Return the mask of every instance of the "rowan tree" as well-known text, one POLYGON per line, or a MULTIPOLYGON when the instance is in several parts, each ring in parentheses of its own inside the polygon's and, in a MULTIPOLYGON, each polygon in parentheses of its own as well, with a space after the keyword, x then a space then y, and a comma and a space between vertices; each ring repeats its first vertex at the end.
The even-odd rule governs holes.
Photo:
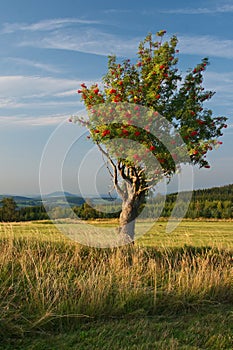
POLYGON ((209 63, 207 58, 203 58, 201 62, 192 69, 188 69, 185 76, 177 69, 178 62, 177 37, 173 35, 168 41, 164 41, 165 31, 163 30, 157 33, 155 41, 151 33, 139 44, 136 63, 128 59, 118 62, 115 56, 109 56, 107 73, 103 78, 103 84, 94 84, 88 87, 83 83, 78 91, 86 107, 87 117, 73 117, 71 121, 78 122, 87 127, 90 133, 89 137, 107 158, 112 167, 111 174, 114 186, 122 200, 122 209, 119 221, 119 233, 128 241, 134 241, 135 221, 144 204, 149 190, 155 186, 162 177, 171 178, 182 163, 196 164, 209 169, 210 165, 206 159, 206 153, 222 143, 218 139, 226 125, 227 118, 223 116, 213 116, 212 109, 204 108, 203 104, 214 96, 214 92, 206 90, 203 86, 203 75, 209 63))

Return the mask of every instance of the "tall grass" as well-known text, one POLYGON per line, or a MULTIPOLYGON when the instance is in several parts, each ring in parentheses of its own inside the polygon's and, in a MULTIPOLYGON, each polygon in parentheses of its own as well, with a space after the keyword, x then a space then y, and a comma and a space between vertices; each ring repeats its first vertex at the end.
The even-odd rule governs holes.
POLYGON ((6 232, 0 241, 0 336, 10 333, 17 335, 32 331, 59 330, 70 329, 87 320, 101 318, 142 315, 153 315, 163 313, 174 313, 192 308, 197 309, 203 305, 211 303, 233 303, 233 291, 232 256, 230 251, 213 248, 199 248, 189 247, 172 249, 164 248, 157 249, 134 246, 111 249, 88 248, 66 240, 50 240, 35 238, 34 232, 26 238, 17 238, 10 232, 6 232))

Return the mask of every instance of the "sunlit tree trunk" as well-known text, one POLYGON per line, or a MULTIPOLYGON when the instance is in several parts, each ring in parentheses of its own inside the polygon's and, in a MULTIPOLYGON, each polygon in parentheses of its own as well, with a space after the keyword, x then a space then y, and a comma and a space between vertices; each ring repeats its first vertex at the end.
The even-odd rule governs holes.
POLYGON ((129 242, 133 242, 135 238, 135 222, 137 218, 140 213, 141 207, 143 204, 145 200, 145 195, 141 194, 135 198, 129 198, 125 200, 123 200, 122 205, 122 210, 119 219, 119 233, 122 237, 125 240, 129 242))
MULTIPOLYGON (((122 198, 122 208, 121 213, 119 219, 119 233, 124 241, 129 242, 133 242, 135 238, 135 223, 138 216, 139 215, 143 205, 145 202, 146 192, 142 190, 142 191, 139 190, 140 186, 140 181, 138 178, 137 185, 129 175, 131 173, 127 171, 128 175, 126 180, 121 190, 120 194, 122 198)), ((125 176, 123 174, 123 179, 125 176)))

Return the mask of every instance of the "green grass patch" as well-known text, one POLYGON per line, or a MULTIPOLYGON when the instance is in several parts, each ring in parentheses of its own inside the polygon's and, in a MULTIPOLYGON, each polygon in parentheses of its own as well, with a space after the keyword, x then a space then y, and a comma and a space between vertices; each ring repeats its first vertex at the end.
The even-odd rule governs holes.
POLYGON ((81 324, 75 332, 71 332, 56 334, 41 334, 19 339, 11 339, 6 343, 0 347, 3 350, 42 350, 55 350, 59 349, 66 350, 101 350, 133 350, 192 350, 207 349, 216 350, 228 350, 232 349, 233 339, 232 335, 233 331, 232 307, 228 306, 209 306, 209 309, 199 310, 199 313, 194 312, 177 315, 171 315, 148 317, 137 316, 119 319, 100 320, 81 324))
MULTIPOLYGON (((199 247, 216 247, 226 249, 233 249, 233 221, 226 221, 222 220, 216 221, 185 220, 180 222, 173 232, 169 233, 166 232, 167 225, 167 221, 158 221, 154 223, 148 222, 139 222, 137 225, 137 235, 140 238, 136 240, 136 244, 140 246, 163 247, 182 247, 185 245, 199 247)), ((11 235, 12 237, 28 239, 33 236, 36 240, 63 241, 69 240, 54 224, 49 221, 40 221, 38 222, 25 222, 6 224, 0 224, 0 236, 2 237, 11 235)), ((105 227, 114 229, 118 223, 114 220, 108 221, 104 220, 102 221, 94 221, 86 222, 87 225, 91 225, 98 228, 105 227)), ((67 227, 76 225, 73 223, 67 223, 67 227)))

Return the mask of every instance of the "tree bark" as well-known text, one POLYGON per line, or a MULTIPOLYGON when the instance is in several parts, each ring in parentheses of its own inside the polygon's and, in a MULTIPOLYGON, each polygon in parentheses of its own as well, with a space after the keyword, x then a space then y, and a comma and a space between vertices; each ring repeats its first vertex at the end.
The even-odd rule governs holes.
POLYGON ((142 206, 145 202, 146 194, 148 190, 151 186, 148 187, 148 185, 144 177, 144 169, 138 169, 133 166, 129 166, 125 164, 120 160, 115 164, 113 160, 107 151, 105 151, 97 141, 97 145, 101 152, 106 156, 112 167, 114 173, 112 173, 107 165, 107 168, 112 178, 115 189, 122 199, 122 208, 121 213, 119 219, 119 226, 118 231, 122 239, 123 243, 133 243, 135 238, 135 221, 139 214, 142 206), (118 178, 118 172, 124 181, 124 185, 120 186, 118 178))
POLYGON ((135 222, 137 217, 138 217, 141 207, 145 200, 145 193, 140 193, 139 195, 135 194, 133 196, 129 196, 126 200, 123 199, 122 208, 122 209, 119 220, 119 233, 122 237, 123 241, 126 243, 130 243, 134 242, 135 236, 135 222))

